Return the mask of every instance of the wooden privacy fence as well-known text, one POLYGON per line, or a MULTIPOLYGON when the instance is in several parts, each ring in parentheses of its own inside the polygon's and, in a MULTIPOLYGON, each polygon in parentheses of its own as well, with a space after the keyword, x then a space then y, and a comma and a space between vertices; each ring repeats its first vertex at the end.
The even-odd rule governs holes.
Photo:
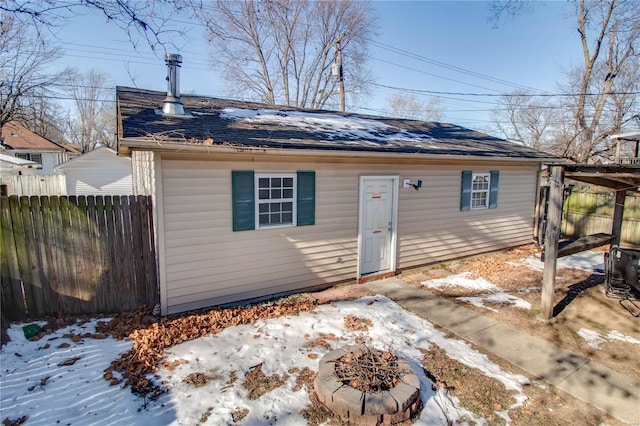
POLYGON ((71 196, 67 197, 49 196, 2 196, 0 200, 0 240, 2 315, 11 320, 36 318, 60 312, 67 314, 89 314, 121 312, 159 302, 151 205, 151 198, 144 196, 71 196))
MULTIPOLYGON (((581 190, 577 190, 568 195, 565 201, 564 215, 562 227, 563 234, 570 236, 582 236, 600 233, 610 233, 612 228, 614 195, 609 192, 597 192, 581 190)), ((624 212, 621 234, 621 243, 633 246, 640 246, 640 197, 628 194, 625 201, 624 212)))

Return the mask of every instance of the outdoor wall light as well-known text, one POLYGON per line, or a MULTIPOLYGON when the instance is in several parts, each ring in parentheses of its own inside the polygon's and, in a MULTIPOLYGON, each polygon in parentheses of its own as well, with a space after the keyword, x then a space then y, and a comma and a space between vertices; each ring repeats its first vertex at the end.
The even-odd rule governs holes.
POLYGON ((416 190, 417 190, 422 187, 422 180, 417 180, 417 182, 416 184, 412 184, 410 178, 409 180, 408 178, 403 180, 403 188, 407 188, 412 187, 416 190))

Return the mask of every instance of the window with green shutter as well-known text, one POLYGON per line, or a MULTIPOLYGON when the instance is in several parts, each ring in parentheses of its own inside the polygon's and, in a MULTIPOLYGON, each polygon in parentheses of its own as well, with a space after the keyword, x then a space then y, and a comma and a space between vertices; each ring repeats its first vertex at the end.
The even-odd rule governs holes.
POLYGON ((232 171, 233 227, 234 231, 283 226, 306 226, 315 224, 315 172, 309 171, 300 171, 296 173, 256 173, 252 171, 232 171))

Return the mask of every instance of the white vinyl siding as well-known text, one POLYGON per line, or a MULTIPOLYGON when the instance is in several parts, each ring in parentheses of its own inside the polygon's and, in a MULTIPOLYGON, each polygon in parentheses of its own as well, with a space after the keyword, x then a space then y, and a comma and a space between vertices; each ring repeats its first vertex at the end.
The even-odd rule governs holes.
POLYGON ((118 157, 114 151, 105 147, 101 147, 77 157, 57 169, 65 175, 67 195, 133 195, 131 159, 124 157, 118 157))
POLYGON ((424 181, 421 190, 398 189, 398 265, 401 269, 528 243, 531 241, 537 165, 489 165, 486 170, 499 170, 502 175, 499 208, 464 212, 459 211, 460 173, 469 165, 440 165, 336 164, 306 162, 302 160, 276 163, 259 162, 215 161, 192 156, 165 155, 162 160, 160 224, 159 232, 163 233, 161 252, 164 314, 259 297, 357 278, 357 252, 359 176, 386 174, 424 181), (314 226, 265 228, 258 232, 232 232, 231 170, 253 170, 257 173, 295 173, 297 169, 316 171, 316 205, 314 226))
POLYGON ((155 172, 154 165, 155 153, 151 151, 141 151, 135 150, 131 152, 132 172, 133 195, 153 195, 155 191, 155 172))

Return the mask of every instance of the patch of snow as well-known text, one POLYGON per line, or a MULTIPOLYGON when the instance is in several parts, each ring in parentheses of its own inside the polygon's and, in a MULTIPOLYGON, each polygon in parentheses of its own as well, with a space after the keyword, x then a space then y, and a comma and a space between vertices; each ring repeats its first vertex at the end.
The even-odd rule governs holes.
POLYGON ((424 286, 442 291, 444 288, 451 287, 461 287, 474 290, 485 291, 494 291, 499 290, 499 287, 482 278, 473 279, 469 278, 472 274, 469 272, 463 272, 463 273, 452 275, 442 278, 425 281, 421 284, 424 286))
POLYGON ((485 301, 506 306, 513 306, 524 309, 530 309, 532 304, 520 298, 513 296, 502 291, 485 295, 470 297, 459 297, 456 299, 469 303, 473 305, 493 311, 498 312, 496 309, 489 307, 484 304, 485 301))
POLYGON ((375 141, 389 143, 393 141, 401 141, 427 143, 433 144, 437 140, 427 135, 412 133, 384 123, 378 120, 355 117, 341 116, 333 114, 298 111, 289 111, 270 109, 257 109, 225 108, 220 115, 222 119, 262 124, 273 124, 292 127, 312 132, 319 132, 323 133, 332 140, 352 140, 375 141))
POLYGON ((515 390, 517 402, 526 399, 521 387, 529 381, 524 376, 508 373, 464 341, 448 338, 427 321, 405 310, 394 302, 382 296, 372 296, 359 299, 318 306, 315 311, 302 313, 294 317, 281 317, 228 328, 216 335, 204 337, 172 347, 168 351, 166 358, 169 362, 179 360, 187 361, 172 370, 160 369, 155 380, 165 381, 170 390, 156 401, 149 402, 118 386, 111 386, 102 377, 105 368, 123 352, 131 347, 131 341, 117 341, 111 338, 100 340, 88 338, 75 343, 62 335, 72 332, 79 334, 94 331, 97 320, 59 330, 39 341, 28 341, 23 337, 21 325, 12 325, 8 332, 12 340, 1 349, 2 369, 0 377, 0 417, 14 419, 28 414, 28 424, 125 424, 154 425, 206 423, 211 424, 232 424, 232 413, 238 409, 249 409, 243 424, 297 425, 306 423, 299 411, 310 404, 306 390, 295 391, 295 374, 289 373, 293 367, 317 370, 319 359, 331 349, 355 343, 356 339, 363 338, 370 346, 394 351, 419 375, 424 408, 416 425, 446 425, 465 417, 479 424, 486 424, 485 420, 458 406, 458 401, 450 397, 444 389, 432 390, 432 384, 422 372, 420 350, 436 344, 451 357, 500 381, 507 390, 515 390), (290 374, 285 384, 255 400, 249 400, 242 384, 247 370, 259 364, 265 374, 290 374), (347 314, 370 319, 373 325, 366 331, 350 331, 343 326, 347 314), (198 387, 183 382, 188 375, 198 371, 212 378, 205 385, 198 387), (334 335, 335 339, 324 338, 332 348, 312 345, 314 340, 327 335, 334 335), (71 366, 58 366, 62 361, 77 356, 81 358, 71 366), (230 381, 232 371, 238 376, 237 382, 230 381), (58 348, 61 342, 69 343, 69 347, 58 348), (49 348, 41 349, 47 343, 51 344, 49 348))
POLYGON ((588 345, 595 349, 599 349, 602 344, 608 341, 620 341, 637 345, 640 345, 640 340, 634 338, 629 336, 626 336, 619 332, 615 330, 609 331, 606 336, 599 333, 595 331, 584 328, 582 328, 576 333, 585 340, 588 345))
POLYGON ((485 305, 485 302, 513 306, 524 309, 530 309, 532 305, 528 302, 515 296, 506 293, 503 289, 488 281, 482 278, 472 279, 468 277, 472 276, 470 272, 463 272, 463 273, 452 275, 438 279, 424 281, 421 285, 441 291, 445 288, 452 287, 461 287, 466 289, 475 290, 488 293, 482 295, 465 297, 459 297, 456 299, 473 305, 490 310, 494 312, 498 312, 497 310, 485 305))
MULTIPOLYGON (((557 259, 557 268, 569 268, 580 269, 597 273, 603 273, 604 269, 604 253, 590 250, 587 251, 563 257, 557 259)), ((544 262, 537 256, 531 256, 516 263, 519 264, 525 265, 535 270, 542 271, 544 270, 544 262)))
POLYGON ((576 333, 585 340, 588 345, 595 349, 600 349, 600 345, 606 341, 602 338, 600 334, 592 330, 582 328, 576 333))

